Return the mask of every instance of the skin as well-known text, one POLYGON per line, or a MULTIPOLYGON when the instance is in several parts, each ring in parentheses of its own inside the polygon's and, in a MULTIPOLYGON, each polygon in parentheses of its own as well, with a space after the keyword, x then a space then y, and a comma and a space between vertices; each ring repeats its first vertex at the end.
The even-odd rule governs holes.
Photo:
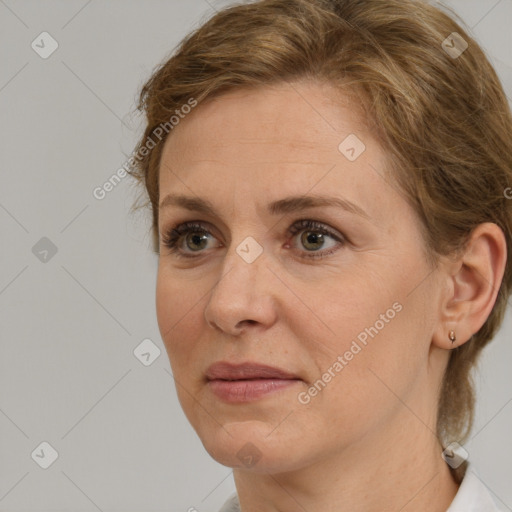
POLYGON ((242 512, 311 510, 364 512, 401 511, 445 511, 459 489, 441 455, 442 449, 435 434, 438 390, 452 346, 447 333, 454 328, 459 346, 481 327, 491 310, 503 275, 506 255, 504 235, 493 223, 482 224, 475 232, 466 253, 458 258, 442 259, 434 269, 427 262, 418 217, 386 175, 386 158, 348 96, 337 95, 329 85, 305 81, 231 92, 196 107, 174 130, 164 146, 159 179, 161 200, 170 193, 208 199, 216 210, 213 216, 172 205, 160 209, 160 237, 181 222, 200 221, 211 233, 198 253, 191 237, 183 236, 179 245, 186 254, 200 254, 194 259, 180 258, 161 243, 156 294, 157 317, 183 410, 212 458, 233 469, 242 512), (237 362, 255 361, 279 367, 299 376, 301 380, 286 389, 250 403, 225 404, 210 391, 203 375, 210 364, 222 360, 237 362), (308 404, 300 403, 297 397, 327 372, 361 332, 373 325, 397 302, 402 308, 308 404), (335 207, 322 207, 274 216, 266 212, 266 204, 290 195, 328 194, 347 199, 364 210, 369 218, 335 207), (307 245, 307 228, 292 236, 286 230, 299 219, 312 219, 346 238, 344 245, 329 236, 315 245, 307 245), (352 163, 337 148, 353 132, 363 141, 367 149, 352 163), (256 260, 248 264, 235 250, 250 235, 264 250, 256 260), (259 460, 249 467, 237 454, 243 446, 259 460), (306 256, 335 248, 334 252, 318 260, 306 256))

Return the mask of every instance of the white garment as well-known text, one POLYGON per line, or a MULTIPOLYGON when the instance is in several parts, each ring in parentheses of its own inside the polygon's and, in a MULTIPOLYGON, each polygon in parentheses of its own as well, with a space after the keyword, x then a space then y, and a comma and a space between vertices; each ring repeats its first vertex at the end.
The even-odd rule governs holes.
POLYGON ((220 512, 240 512, 240 508, 238 498, 236 493, 232 495, 231 495, 229 499, 227 500, 219 511, 220 512))
POLYGON ((488 489, 473 470, 472 465, 469 464, 458 491, 447 511, 448 512, 502 512, 502 509, 497 506, 488 489))
MULTIPOLYGON (((456 496, 449 507, 446 512, 504 512, 496 504, 487 488, 473 471, 471 463, 469 464, 456 496)), ((240 507, 236 492, 227 500, 219 512, 240 512, 240 507)))

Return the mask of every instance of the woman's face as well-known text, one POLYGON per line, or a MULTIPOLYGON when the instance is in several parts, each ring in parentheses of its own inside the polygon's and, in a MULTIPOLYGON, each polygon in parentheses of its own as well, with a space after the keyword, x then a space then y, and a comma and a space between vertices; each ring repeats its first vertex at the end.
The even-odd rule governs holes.
POLYGON ((396 427, 427 430, 435 411, 435 386, 439 377, 428 364, 432 335, 438 321, 440 297, 438 272, 431 270, 425 258, 419 224, 415 213, 386 177, 384 155, 348 101, 335 103, 330 86, 304 82, 229 93, 197 107, 175 127, 165 146, 160 169, 160 253, 156 297, 159 328, 167 350, 183 410, 211 456, 224 465, 262 471, 294 470, 362 445, 371 446, 396 427), (162 244, 164 237, 183 222, 201 225, 176 235, 174 252, 162 244), (221 366, 209 373, 210 366, 221 361, 246 367, 221 366), (267 373, 256 365, 271 366, 285 373, 267 373), (322 206, 319 197, 339 202, 322 206), (190 201, 171 200, 170 196, 186 196, 190 201))

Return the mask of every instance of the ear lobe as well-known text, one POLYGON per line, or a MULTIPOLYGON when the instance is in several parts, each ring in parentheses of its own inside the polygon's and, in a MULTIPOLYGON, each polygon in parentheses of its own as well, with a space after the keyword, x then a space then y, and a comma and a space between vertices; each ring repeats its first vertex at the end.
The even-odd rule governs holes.
POLYGON ((503 232, 495 223, 483 223, 473 230, 465 250, 456 259, 445 265, 446 291, 441 308, 441 315, 433 337, 432 343, 440 348, 449 349, 455 348, 468 341, 483 325, 489 316, 495 303, 504 274, 507 257, 507 250, 505 237, 503 232), (455 336, 455 342, 450 335, 451 330, 455 336))

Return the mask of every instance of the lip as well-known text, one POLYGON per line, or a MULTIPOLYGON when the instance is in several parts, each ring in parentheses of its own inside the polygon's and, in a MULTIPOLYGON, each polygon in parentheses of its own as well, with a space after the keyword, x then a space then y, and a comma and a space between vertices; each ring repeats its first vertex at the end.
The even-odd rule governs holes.
POLYGON ((277 367, 270 366, 254 362, 250 362, 235 364, 229 362, 221 361, 213 364, 206 370, 206 376, 208 380, 215 380, 219 379, 224 380, 261 379, 299 379, 298 376, 277 367))
POLYGON ((267 395, 281 391, 300 382, 300 377, 282 369, 254 362, 248 362, 240 364, 235 364, 221 361, 213 364, 206 371, 207 384, 210 390, 219 398, 227 402, 236 403, 247 402, 260 399, 267 395))

